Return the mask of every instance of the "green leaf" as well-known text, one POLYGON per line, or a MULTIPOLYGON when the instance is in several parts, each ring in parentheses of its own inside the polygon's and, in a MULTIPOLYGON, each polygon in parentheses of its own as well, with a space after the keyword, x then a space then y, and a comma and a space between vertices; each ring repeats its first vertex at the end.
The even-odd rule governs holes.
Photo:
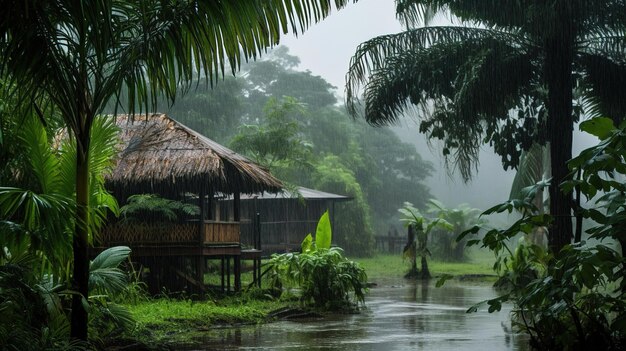
POLYGON ((131 249, 125 246, 117 246, 106 249, 102 252, 92 261, 90 265, 90 269, 92 270, 112 268, 117 268, 119 264, 128 258, 130 254, 131 249))
POLYGON ((580 123, 580 130, 596 136, 601 140, 608 138, 611 134, 612 130, 615 128, 611 119, 604 117, 597 117, 580 123))
POLYGON ((494 300, 490 300, 486 303, 489 305, 488 310, 489 313, 492 313, 496 311, 500 311, 502 306, 501 307, 501 303, 499 299, 492 299, 494 300))
POLYGON ((437 289, 438 288, 444 285, 446 281, 453 278, 453 275, 448 274, 444 274, 437 280, 436 285, 437 289))
POLYGON ((318 223, 316 231, 315 239, 316 249, 328 249, 331 247, 332 235, 331 227, 330 223, 329 214, 327 210, 321 217, 318 223))
POLYGON ((313 247, 312 248, 313 239, 311 234, 309 233, 304 239, 301 244, 301 251, 302 253, 306 253, 312 251, 313 247))

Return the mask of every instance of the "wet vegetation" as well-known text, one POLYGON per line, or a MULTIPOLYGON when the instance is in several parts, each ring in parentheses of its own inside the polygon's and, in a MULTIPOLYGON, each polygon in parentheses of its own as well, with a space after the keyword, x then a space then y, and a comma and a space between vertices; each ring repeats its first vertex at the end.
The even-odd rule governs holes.
MULTIPOLYGON (((599 137, 600 144, 584 151, 568 163, 570 170, 569 179, 560 186, 564 192, 571 192, 577 189, 592 202, 589 208, 579 208, 579 214, 583 219, 592 220, 598 224, 588 230, 590 240, 600 240, 597 244, 581 241, 565 247, 560 252, 552 253, 531 242, 523 242, 514 250, 509 247, 508 240, 522 233, 531 234, 535 226, 548 227, 553 220, 552 216, 541 211, 535 206, 534 199, 537 191, 549 186, 549 182, 541 182, 524 189, 524 198, 511 200, 487 210, 484 214, 517 210, 524 215, 507 229, 493 229, 487 232, 482 240, 472 240, 471 244, 481 244, 495 253, 498 257, 495 267, 501 276, 497 283, 502 289, 502 296, 483 302, 487 304, 490 312, 500 310, 502 302, 512 301, 515 305, 514 315, 517 326, 530 335, 532 345, 539 349, 573 349, 595 347, 612 350, 621 349, 626 341, 626 308, 624 271, 625 267, 622 225, 623 207, 623 184, 612 179, 624 173, 624 128, 615 129, 611 120, 606 118, 596 118, 581 123, 581 129, 599 137), (600 190, 605 194, 595 198, 600 190), (606 179, 600 175, 612 175, 606 179)), ((463 235, 478 231, 478 226, 463 235)), ((469 309, 475 312, 479 305, 469 309)))
POLYGON ((301 253, 274 254, 267 263, 267 272, 271 288, 280 296, 294 288, 298 290, 299 299, 304 306, 310 306, 327 310, 334 310, 349 309, 358 303, 363 304, 365 299, 367 276, 364 269, 357 263, 349 260, 344 257, 342 248, 336 247, 331 247, 332 233, 328 211, 321 216, 314 238, 311 234, 307 235, 302 243, 301 253))
POLYGON ((386 233, 390 227, 398 227, 396 209, 408 200, 420 208, 431 195, 423 180, 431 173, 432 165, 423 160, 413 145, 401 141, 389 128, 372 128, 362 121, 350 119, 336 97, 336 88, 311 72, 297 70, 300 58, 290 55, 286 47, 279 47, 262 60, 243 66, 241 75, 236 78, 229 77, 212 88, 204 81, 200 81, 195 89, 178 99, 168 112, 171 117, 215 140, 229 146, 268 168, 281 179, 294 186, 302 186, 352 197, 352 202, 336 204, 336 210, 343 218, 334 225, 334 243, 346 250, 348 255, 365 256, 373 254, 375 233, 386 233), (359 232, 359 241, 352 238, 354 232, 359 232))
MULTIPOLYGON (((104 0, 95 2, 7 2, 0 18, 0 347, 15 350, 70 350, 105 349, 112 346, 144 348, 183 344, 209 329, 267 322, 287 316, 359 311, 365 304, 369 283, 404 276, 414 288, 411 299, 420 294, 426 302, 431 277, 439 287, 448 279, 494 281, 498 296, 469 307, 468 312, 511 310, 512 330, 528 335, 530 346, 542 350, 624 350, 626 343, 626 185, 626 127, 625 2, 576 0, 497 1, 395 0, 405 31, 372 39, 358 47, 347 74, 346 108, 338 100, 336 87, 309 71, 299 71, 299 59, 280 46, 254 62, 258 55, 276 44, 282 32, 302 30, 330 14, 329 0, 186 2, 104 0), (161 291, 158 297, 147 296, 142 269, 135 270, 128 247, 118 245, 90 258, 90 249, 108 219, 178 222, 202 212, 200 207, 150 194, 133 194, 121 207, 105 187, 104 177, 117 154, 117 127, 105 113, 147 111, 158 107, 191 128, 247 156, 292 188, 303 186, 348 196, 352 201, 336 204, 339 215, 331 232, 329 213, 321 217, 316 233, 305 236, 300 252, 277 254, 263 261, 263 285, 257 288, 247 272, 243 292, 221 294, 161 291), (434 167, 384 125, 398 120, 408 112, 416 112, 420 132, 439 142, 448 168, 471 180, 482 144, 489 144, 502 159, 502 167, 518 169, 509 200, 482 212, 467 205, 450 207, 432 198, 425 181, 434 167), (377 239, 405 223, 406 235, 403 252, 376 253, 377 239), (580 129, 598 138, 597 145, 572 156, 572 128, 580 121, 580 129), (429 26, 435 13, 444 13, 460 25, 429 26), (491 225, 487 219, 492 214, 513 214, 506 226, 491 225), (225 77, 226 69, 240 74, 225 77)), ((199 269, 202 287, 218 278, 199 269)), ((338 9, 351 1, 335 0, 338 9)))

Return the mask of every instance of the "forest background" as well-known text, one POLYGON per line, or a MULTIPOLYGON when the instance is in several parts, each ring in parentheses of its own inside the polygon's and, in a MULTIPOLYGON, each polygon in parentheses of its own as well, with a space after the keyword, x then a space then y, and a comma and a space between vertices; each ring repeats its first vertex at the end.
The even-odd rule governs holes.
POLYGON ((228 76, 211 86, 210 82, 198 81, 170 107, 163 102, 160 109, 171 117, 208 137, 245 155, 268 168, 291 188, 301 186, 352 197, 352 201, 336 204, 338 220, 334 229, 336 244, 346 249, 348 253, 356 255, 370 255, 374 247, 374 235, 385 235, 390 231, 404 231, 399 224, 397 210, 406 200, 421 208, 432 195, 424 182, 434 170, 431 163, 422 159, 415 146, 402 140, 389 128, 373 128, 361 120, 350 119, 334 86, 321 77, 309 71, 298 71, 299 58, 290 54, 284 45, 272 51, 261 60, 244 65, 237 77, 228 76))

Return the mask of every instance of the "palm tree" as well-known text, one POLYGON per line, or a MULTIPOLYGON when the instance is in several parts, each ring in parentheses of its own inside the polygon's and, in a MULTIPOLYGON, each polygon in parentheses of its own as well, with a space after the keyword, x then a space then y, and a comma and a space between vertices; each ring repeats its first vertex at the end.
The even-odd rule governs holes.
POLYGON ((352 59, 347 78, 346 97, 349 110, 354 115, 363 114, 369 123, 376 125, 394 122, 411 107, 417 107, 421 118, 420 131, 444 142, 443 155, 451 158, 465 180, 470 179, 481 143, 489 143, 502 158, 504 168, 517 167, 521 150, 526 150, 535 142, 541 144, 550 143, 552 182, 549 189, 550 213, 555 218, 550 229, 549 246, 555 253, 572 240, 572 196, 559 191, 559 185, 569 173, 566 163, 572 152, 572 129, 582 106, 587 107, 589 113, 606 115, 620 121, 626 114, 626 101, 623 87, 626 82, 626 65, 624 59, 626 48, 626 2, 622 0, 556 0, 536 1, 490 0, 396 0, 398 17, 403 20, 407 28, 404 32, 374 38, 360 45, 352 59), (465 26, 419 27, 421 20, 434 10, 446 9, 465 26), (574 88, 581 94, 581 106, 574 106, 573 99, 574 88), (363 107, 359 95, 360 87, 364 87, 363 107))
POLYGON ((401 220, 409 229, 409 241, 403 251, 403 256, 411 259, 411 271, 404 277, 418 277, 421 279, 430 279, 431 277, 426 258, 432 255, 428 247, 428 238, 432 231, 436 229, 441 229, 446 231, 450 231, 454 230, 454 226, 445 219, 441 217, 429 218, 425 216, 409 202, 405 202, 403 207, 398 210, 401 215, 401 220), (417 255, 421 257, 421 271, 418 275, 416 264, 417 255))
MULTIPOLYGON (((253 59, 265 49, 278 43, 281 33, 302 31, 331 12, 331 0, 256 0, 244 1, 230 0, 217 2, 211 0, 179 1, 143 0, 128 1, 116 0, 88 1, 21 1, 1 0, 0 5, 3 9, 0 19, 0 76, 8 78, 23 101, 40 111, 43 101, 48 101, 58 110, 76 143, 76 170, 75 174, 76 224, 73 239, 73 272, 74 288, 78 293, 72 303, 72 337, 87 339, 87 313, 81 300, 88 295, 88 225, 89 221, 88 160, 92 123, 110 100, 120 101, 122 93, 127 103, 128 112, 155 106, 160 93, 173 102, 177 86, 184 85, 200 74, 205 75, 212 83, 225 73, 226 62, 235 72, 243 60, 253 59)), ((335 7, 341 8, 350 0, 334 0, 335 7)))
POLYGON ((442 218, 452 225, 451 229, 440 230, 435 233, 433 239, 437 240, 440 252, 443 259, 453 261, 463 261, 465 258, 466 239, 456 241, 457 237, 464 231, 476 226, 484 226, 487 222, 485 219, 480 217, 481 210, 471 207, 467 204, 461 204, 454 208, 447 207, 441 202, 435 199, 430 199, 427 203, 427 212, 436 215, 437 218, 442 218))
MULTIPOLYGON (((527 189, 541 181, 545 181, 550 178, 550 162, 549 149, 545 146, 541 146, 537 144, 533 144, 530 149, 526 150, 521 153, 519 165, 510 190, 509 200, 522 199, 525 197, 527 189)), ((546 244, 544 236, 546 235, 546 228, 542 226, 536 226, 531 233, 526 236, 527 242, 546 248, 546 244)), ((545 214, 544 188, 539 187, 535 193, 532 201, 538 214, 545 214)), ((581 228, 577 226, 577 233, 581 228)), ((578 193, 577 199, 581 198, 578 193)))

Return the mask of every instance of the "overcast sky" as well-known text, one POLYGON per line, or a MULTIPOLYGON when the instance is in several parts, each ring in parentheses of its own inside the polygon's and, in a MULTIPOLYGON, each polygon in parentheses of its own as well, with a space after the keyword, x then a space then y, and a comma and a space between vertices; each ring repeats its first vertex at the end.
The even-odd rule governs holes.
POLYGON ((281 44, 288 46, 291 54, 301 58, 301 69, 310 71, 323 77, 332 84, 338 87, 339 93, 343 95, 345 77, 349 64, 350 59, 359 44, 378 35, 401 32, 401 26, 395 18, 395 9, 394 0, 361 0, 357 3, 349 5, 340 11, 336 11, 323 21, 314 25, 307 31, 298 37, 286 36, 281 40, 281 44))
MULTIPOLYGON (((356 4, 351 4, 340 11, 336 11, 325 20, 313 26, 306 32, 298 37, 286 36, 281 40, 281 44, 289 47, 291 54, 299 57, 301 61, 300 69, 309 70, 315 75, 319 75, 337 87, 338 94, 343 96, 345 81, 345 75, 348 69, 350 59, 359 44, 376 36, 400 32, 402 27, 395 17, 395 7, 394 0, 361 0, 356 4)), ((423 135, 418 133, 415 122, 407 119, 396 129, 402 140, 415 144, 423 158, 432 162, 436 169, 435 174, 424 182, 431 188, 433 195, 448 205, 453 206, 466 202, 475 207, 486 208, 506 199, 512 180, 513 173, 503 171, 498 157, 488 148, 481 155, 481 166, 478 174, 471 184, 465 184, 457 177, 450 177, 444 168, 443 160, 440 156, 441 151, 438 147, 428 148, 423 135)))
MULTIPOLYGON (((280 43, 289 47, 291 54, 299 57, 301 61, 300 69, 309 70, 315 75, 319 75, 337 87, 338 94, 344 96, 345 75, 348 69, 350 59, 359 44, 376 36, 398 32, 402 30, 400 23, 395 19, 395 0, 361 0, 356 4, 351 4, 339 11, 335 11, 331 16, 319 23, 314 25, 306 32, 298 37, 284 36, 280 43)), ((457 177, 450 177, 444 168, 440 147, 429 148, 426 144, 424 135, 418 133, 415 122, 408 119, 395 128, 402 140, 413 143, 424 158, 432 162, 436 169, 435 174, 424 182, 432 189, 433 195, 448 205, 453 206, 466 202, 472 206, 484 209, 507 199, 514 174, 512 171, 505 172, 502 168, 499 158, 490 147, 483 147, 480 157, 480 165, 477 175, 471 183, 465 184, 457 177)), ((596 141, 589 137, 581 138, 579 133, 575 133, 575 152, 592 145, 596 141)), ((443 24, 447 22, 445 18, 440 18, 434 23, 443 24)))

